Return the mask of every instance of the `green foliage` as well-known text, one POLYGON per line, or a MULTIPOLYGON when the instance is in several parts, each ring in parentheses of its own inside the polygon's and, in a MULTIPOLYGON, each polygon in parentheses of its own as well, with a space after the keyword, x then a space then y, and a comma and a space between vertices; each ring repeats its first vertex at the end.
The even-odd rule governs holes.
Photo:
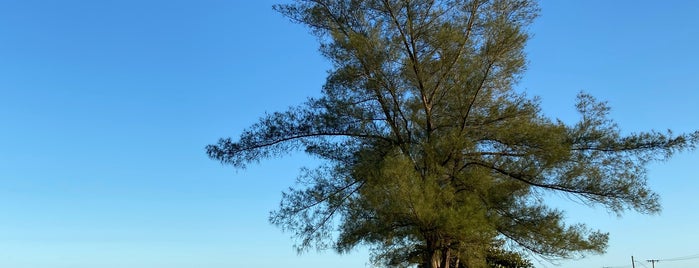
POLYGON ((486 259, 487 267, 496 268, 535 268, 532 262, 526 259, 520 254, 513 252, 507 251, 502 249, 497 245, 487 250, 486 255, 486 259))
POLYGON ((605 251, 608 235, 580 224, 566 225, 562 211, 548 208, 539 197, 546 192, 560 192, 620 214, 627 210, 656 214, 660 208, 657 196, 646 185, 646 164, 651 161, 666 159, 677 151, 694 147, 699 140, 699 132, 674 136, 670 133, 646 132, 623 136, 608 115, 608 106, 585 94, 579 94, 577 107, 581 117, 578 123, 570 125, 544 117, 536 101, 512 89, 525 67, 523 48, 527 39, 526 27, 538 13, 536 3, 526 0, 298 0, 292 4, 276 6, 277 10, 294 21, 307 25, 320 38, 322 54, 334 64, 320 97, 288 110, 267 115, 242 133, 237 140, 227 138, 207 147, 209 157, 238 168, 271 157, 281 156, 292 150, 301 150, 325 160, 325 166, 302 171, 299 185, 284 193, 280 208, 271 214, 270 221, 299 237, 299 249, 334 247, 339 252, 345 252, 360 244, 372 245, 375 262, 394 267, 532 267, 520 252, 547 258, 566 258, 605 251))

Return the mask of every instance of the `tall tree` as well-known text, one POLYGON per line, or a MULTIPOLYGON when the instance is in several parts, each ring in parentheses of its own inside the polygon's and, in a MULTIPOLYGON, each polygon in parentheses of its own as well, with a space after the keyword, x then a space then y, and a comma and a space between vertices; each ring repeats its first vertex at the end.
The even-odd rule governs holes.
POLYGON ((657 196, 646 185, 646 166, 649 161, 664 159, 681 150, 694 147, 699 140, 699 132, 674 136, 653 131, 623 136, 608 115, 608 106, 585 94, 579 94, 577 106, 581 119, 571 125, 543 116, 537 101, 512 89, 525 68, 524 45, 528 38, 526 28, 539 12, 536 3, 529 0, 298 0, 274 8, 294 21, 307 25, 320 38, 320 52, 334 64, 320 97, 288 110, 267 115, 243 132, 237 140, 225 138, 207 148, 209 157, 239 168, 266 158, 281 156, 292 150, 300 150, 325 160, 324 165, 301 172, 302 184, 284 194, 279 209, 271 214, 271 222, 295 233, 299 240, 299 249, 333 247, 339 252, 345 252, 360 244, 370 245, 376 261, 387 266, 404 267, 415 265, 432 268, 506 266, 524 267, 532 265, 519 253, 532 254, 546 258, 565 258, 605 251, 608 238, 606 233, 589 229, 583 224, 565 224, 563 212, 546 206, 540 197, 547 192, 558 192, 573 196, 592 205, 601 205, 619 214, 629 210, 655 214, 660 208, 657 196))

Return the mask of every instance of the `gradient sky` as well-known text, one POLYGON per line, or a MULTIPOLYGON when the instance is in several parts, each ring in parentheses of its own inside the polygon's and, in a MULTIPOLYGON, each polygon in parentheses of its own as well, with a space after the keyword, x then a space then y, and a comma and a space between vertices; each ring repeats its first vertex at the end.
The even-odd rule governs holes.
MULTIPOLYGON (((290 235, 267 223, 268 212, 277 207, 281 191, 292 185, 300 167, 316 164, 301 154, 265 161, 240 171, 208 159, 203 148, 220 137, 235 136, 262 115, 302 102, 306 97, 318 95, 329 65, 317 52, 317 43, 304 27, 289 22, 270 8, 277 1, 193 0, 102 0, 0 0, 0 268, 118 268, 319 267, 364 267, 369 259, 365 249, 341 257, 331 252, 296 254, 290 235)), ((610 103, 613 117, 625 133, 654 129, 688 132, 699 128, 699 1, 594 1, 547 1, 542 4, 542 15, 531 28, 533 36, 528 46, 529 68, 518 87, 532 96, 540 96, 545 114, 570 122, 574 121, 574 96, 582 90, 610 103)), ((650 166, 649 183, 661 196, 664 209, 660 215, 641 215, 630 211, 621 219, 599 207, 588 208, 557 194, 548 199, 550 205, 566 209, 569 223, 581 222, 611 233, 608 254, 557 263, 562 267, 630 266, 631 254, 650 268, 645 259, 667 259, 698 254, 699 178, 695 169, 699 161, 697 150, 650 166)), ((661 261, 656 268, 698 267, 699 258, 680 261, 661 261)), ((543 260, 536 267, 557 267, 543 260)))

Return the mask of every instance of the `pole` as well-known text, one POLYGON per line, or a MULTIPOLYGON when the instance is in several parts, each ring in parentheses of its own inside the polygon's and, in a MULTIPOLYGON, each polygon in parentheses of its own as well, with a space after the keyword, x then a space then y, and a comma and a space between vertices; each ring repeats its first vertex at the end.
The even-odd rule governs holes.
POLYGON ((647 260, 647 261, 652 263, 652 268, 655 268, 654 265, 657 261, 658 262, 660 261, 657 259, 650 259, 652 260, 647 260))
POLYGON ((635 257, 631 256, 632 264, 632 268, 635 268, 635 263, 634 258, 635 257))

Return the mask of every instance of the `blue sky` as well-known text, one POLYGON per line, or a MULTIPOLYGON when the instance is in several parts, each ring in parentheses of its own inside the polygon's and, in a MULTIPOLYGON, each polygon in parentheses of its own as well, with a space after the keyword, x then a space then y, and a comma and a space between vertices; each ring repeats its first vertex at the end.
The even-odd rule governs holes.
MULTIPOLYGON (((234 136, 264 113, 282 110, 318 93, 329 66, 317 52, 317 44, 302 26, 291 23, 270 9, 274 1, 174 1, 0 0, 0 267, 114 268, 277 267, 314 267, 321 264, 336 267, 364 267, 368 257, 363 249, 341 257, 330 252, 296 255, 290 235, 267 223, 268 212, 276 208, 281 191, 292 185, 300 167, 315 164, 300 154, 266 161, 239 171, 207 159, 203 147, 225 136, 234 136)), ((528 46, 529 68, 518 88, 541 98, 544 113, 568 121, 574 120, 574 97, 581 89, 611 103, 613 116, 625 132, 672 129, 678 133, 699 129, 699 52, 699 3, 692 1, 595 1, 544 1, 541 16, 531 28, 533 37, 528 46)), ((664 209, 660 215, 641 215, 631 212, 620 219, 601 208, 588 208, 559 196, 551 196, 550 204, 567 210, 570 222, 582 222, 611 233, 608 254, 559 263, 561 267, 630 266, 631 254, 638 260, 671 258, 697 254, 699 234, 696 230, 699 183, 694 167, 699 163, 699 152, 680 154, 670 161, 650 165, 650 185, 661 195, 664 209)), ((658 263, 657 267, 697 267, 699 259, 658 263)), ((556 267, 544 261, 537 267, 556 267)))

